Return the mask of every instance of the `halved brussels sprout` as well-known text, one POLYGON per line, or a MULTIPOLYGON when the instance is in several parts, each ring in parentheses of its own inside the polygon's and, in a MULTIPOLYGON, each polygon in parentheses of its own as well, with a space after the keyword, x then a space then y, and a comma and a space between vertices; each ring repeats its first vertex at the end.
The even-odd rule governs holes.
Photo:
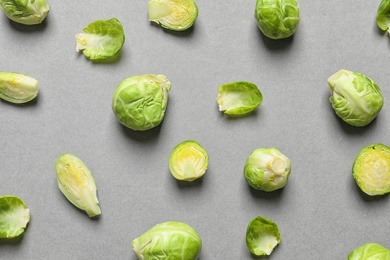
POLYGON ((250 186, 256 189, 266 191, 268 192, 283 188, 286 184, 291 170, 291 165, 290 160, 277 149, 275 148, 258 148, 251 153, 246 162, 244 169, 244 175, 246 180, 250 186))
POLYGON ((22 24, 29 25, 40 24, 46 18, 50 8, 46 0, 0 0, 0 8, 5 15, 10 19, 15 22, 22 24))
POLYGON ((83 51, 83 54, 91 60, 101 60, 114 57, 118 53, 122 47, 124 43, 125 39, 124 31, 122 26, 118 19, 113 18, 108 20, 98 20, 89 24, 89 25, 82 30, 86 33, 81 33, 76 35, 76 52, 83 51))
POLYGON ((23 201, 19 197, 10 195, 6 195, 4 196, 0 196, 0 238, 12 238, 16 237, 20 235, 24 232, 27 225, 30 220, 30 212, 23 201))
POLYGON ((159 125, 163 121, 168 100, 168 92, 171 88, 171 84, 164 75, 144 74, 146 75, 135 76, 129 77, 124 80, 117 86, 112 99, 112 109, 118 121, 125 126, 133 130, 143 131, 151 129, 159 125))
POLYGON ((98 205, 99 202, 96 194, 97 190, 95 181, 93 175, 84 163, 84 162, 74 155, 70 154, 63 154, 56 161, 56 165, 55 165, 57 174, 58 186, 61 191, 70 202, 78 208, 85 211, 90 218, 101 214, 101 211, 98 205))
POLYGON ((386 31, 389 33, 390 33, 390 0, 382 0, 379 6, 377 11, 377 15, 376 20, 377 24, 381 30, 386 31))
POLYGON ((8 72, 0 72, 0 98, 13 103, 25 103, 32 100, 37 97, 39 89, 38 82, 37 80, 29 76, 23 74, 8 72))
POLYGON ((258 26, 264 35, 272 39, 281 39, 289 37, 293 35, 297 29, 300 21, 300 9, 297 0, 257 0, 256 4, 255 13, 255 17, 257 21, 258 26))
POLYGON ((171 30, 178 31, 182 31, 187 29, 191 27, 194 23, 198 15, 198 8, 194 0, 151 0, 148 4, 148 8, 149 20, 161 25, 164 28, 171 30))
POLYGON ((251 253, 257 256, 270 255, 275 247, 280 243, 281 238, 279 229, 277 225, 271 220, 262 216, 258 216, 249 222, 246 233, 246 244, 251 253))
POLYGON ((347 260, 389 260, 390 258, 390 250, 389 250, 381 245, 376 243, 367 243, 357 248, 351 252, 349 254, 347 260))
POLYGON ((390 192, 390 148, 382 144, 372 144, 365 147, 360 151, 355 160, 353 164, 352 170, 353 176, 357 184, 362 191, 367 194, 371 196, 378 195, 382 195, 390 192))
POLYGON ((132 248, 139 260, 155 260, 159 259, 180 260, 196 260, 201 252, 202 246, 202 241, 198 234, 192 227, 185 223, 172 221, 168 222, 165 222, 158 224, 132 242, 132 248))
POLYGON ((177 180, 192 181, 196 180, 204 175, 207 169, 208 165, 208 155, 201 145, 195 141, 191 140, 187 140, 179 144, 175 147, 171 153, 169 162, 169 166, 171 173, 177 180))
POLYGON ((218 103, 220 111, 224 111, 225 114, 234 115, 241 115, 246 114, 254 110, 261 104, 262 100, 262 94, 256 85, 252 83, 243 81, 239 81, 221 85, 218 89, 217 103, 218 103))
POLYGON ((373 120, 374 120, 382 108, 384 101, 380 90, 376 83, 371 79, 359 73, 346 70, 340 70, 330 77, 327 80, 331 93, 330 101, 337 115, 347 123, 353 126, 364 126, 369 124, 373 120))

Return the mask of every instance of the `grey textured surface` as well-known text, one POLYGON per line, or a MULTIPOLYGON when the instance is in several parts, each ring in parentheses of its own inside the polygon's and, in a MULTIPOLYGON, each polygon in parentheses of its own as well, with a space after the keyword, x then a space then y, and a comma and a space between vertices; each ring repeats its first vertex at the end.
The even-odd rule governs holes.
POLYGON ((131 248, 131 241, 159 222, 171 220, 186 222, 197 230, 203 241, 203 248, 200 259, 253 259, 245 245, 245 233, 248 222, 258 214, 274 220, 280 228, 282 241, 268 259, 344 259, 351 250, 367 242, 377 242, 389 248, 389 196, 370 198, 361 193, 352 178, 351 169, 355 157, 362 147, 374 143, 390 144, 389 99, 390 38, 379 31, 374 20, 380 1, 344 0, 314 1, 300 0, 301 22, 295 35, 288 40, 272 41, 262 36, 254 18, 255 1, 198 0, 199 16, 193 28, 183 33, 169 32, 147 21, 147 1, 124 0, 110 1, 53 1, 49 2, 51 10, 45 22, 38 26, 24 26, 11 22, 1 13, 0 20, 0 43, 1 49, 0 70, 24 73, 38 79, 41 88, 38 100, 25 105, 15 105, 0 101, 0 193, 18 195, 31 210, 31 221, 22 239, 0 242, 0 259, 136 259, 131 248), (146 73, 165 74, 172 84, 166 116, 160 127, 143 133, 127 130, 117 122, 111 110, 111 98, 116 87, 125 77, 146 73), (355 128, 347 125, 336 116, 329 103, 329 90, 325 79, 340 69, 353 70, 369 76, 380 86, 386 103, 377 119, 366 128, 355 128), (83 160, 95 176, 102 213, 100 218, 92 220, 68 202, 57 187, 54 165, 56 158, 64 153, 74 153, 83 160), (119 59, 113 63, 93 63, 75 51, 75 35, 92 20, 118 18, 124 27, 126 39, 119 59), (260 147, 275 147, 291 159, 292 170, 288 184, 283 190, 272 193, 256 192, 247 185, 242 174, 246 159, 253 150, 260 147), (265 99, 256 112, 244 118, 230 119, 219 113, 216 100, 218 85, 239 80, 250 81, 258 85, 265 99), (189 184, 178 183, 169 173, 168 162, 170 152, 179 143, 188 139, 197 140, 210 155, 209 169, 202 180, 189 184))

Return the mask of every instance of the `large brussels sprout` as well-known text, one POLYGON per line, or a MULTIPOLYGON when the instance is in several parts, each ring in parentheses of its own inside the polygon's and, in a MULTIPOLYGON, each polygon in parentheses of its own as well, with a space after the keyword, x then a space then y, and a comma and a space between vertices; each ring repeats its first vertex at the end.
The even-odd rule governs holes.
POLYGON ((281 238, 279 229, 277 225, 271 220, 262 216, 258 216, 249 222, 246 233, 246 244, 251 253, 258 256, 270 255, 275 247, 280 243, 281 238))
POLYGON ((168 222, 164 222, 156 225, 132 242, 132 248, 139 260, 196 260, 201 252, 202 242, 198 234, 192 227, 185 223, 172 221, 168 222))
POLYGON ((50 8, 46 0, 0 0, 0 8, 3 13, 10 19, 15 22, 22 24, 29 25, 39 24, 46 18, 50 8))
POLYGON ((192 181, 196 180, 204 175, 207 169, 208 165, 208 155, 201 145, 195 141, 191 140, 187 140, 179 144, 175 147, 171 153, 169 162, 169 166, 171 173, 177 180, 192 181))
POLYGON ((353 176, 357 184, 362 191, 367 194, 371 196, 378 195, 382 195, 390 192, 390 148, 382 144, 372 144, 365 147, 360 151, 355 160, 353 164, 352 170, 353 176))
POLYGON ((265 191, 270 192, 282 188, 286 185, 291 169, 291 164, 289 159, 276 148, 258 148, 251 153, 246 162, 244 169, 244 175, 246 180, 250 186, 256 189, 265 191))
POLYGON ((91 23, 86 27, 82 30, 86 33, 81 33, 76 35, 76 52, 82 51, 85 56, 91 60, 102 60, 114 57, 118 53, 122 47, 124 43, 125 39, 124 31, 122 26, 118 19, 112 18, 108 20, 98 20, 91 23))
POLYGON ((127 78, 118 85, 114 93, 112 100, 112 109, 118 121, 125 126, 131 129, 141 131, 148 130, 157 126, 161 123, 164 117, 168 99, 168 92, 171 88, 171 85, 167 78, 163 75, 145 74, 146 75, 132 76, 127 78))
POLYGON ((376 20, 377 24, 381 30, 386 31, 390 33, 390 0, 382 0, 379 6, 377 11, 377 15, 376 20))
POLYGON ((0 196, 0 238, 12 238, 16 237, 20 235, 24 232, 27 225, 30 220, 30 212, 23 201, 19 197, 10 195, 6 195, 4 196, 0 196))
POLYGON ((148 10, 149 20, 161 25, 164 28, 171 30, 178 31, 182 31, 187 29, 191 27, 194 23, 198 15, 198 8, 194 0, 151 0, 148 4, 148 10))
POLYGON ((389 250, 381 245, 376 243, 367 243, 357 248, 351 252, 349 254, 347 260, 390 260, 390 250, 389 250))
POLYGON ((217 103, 220 111, 224 111, 225 114, 232 115, 243 115, 248 113, 256 109, 262 102, 262 94, 256 85, 252 83, 243 81, 239 81, 221 85, 218 89, 217 103))
POLYGON ((71 154, 63 154, 56 160, 56 164, 55 166, 57 174, 58 187, 68 200, 79 209, 86 211, 89 217, 93 217, 101 214, 101 211, 98 205, 98 199, 96 194, 97 190, 96 184, 93 175, 81 159, 71 154))
POLYGON ((297 0, 257 0, 256 4, 255 13, 255 17, 257 21, 258 26, 264 35, 272 39, 281 39, 289 37, 295 33, 299 24, 300 19, 300 15, 299 6, 297 0))
POLYGON ((353 126, 364 126, 369 124, 378 114, 382 108, 384 101, 380 90, 376 83, 371 79, 359 73, 346 70, 340 70, 330 77, 327 80, 331 93, 330 102, 337 115, 347 123, 353 126))
POLYGON ((37 80, 29 76, 23 74, 7 72, 0 72, 0 98, 13 103, 25 103, 32 100, 37 97, 39 89, 38 82, 37 80))

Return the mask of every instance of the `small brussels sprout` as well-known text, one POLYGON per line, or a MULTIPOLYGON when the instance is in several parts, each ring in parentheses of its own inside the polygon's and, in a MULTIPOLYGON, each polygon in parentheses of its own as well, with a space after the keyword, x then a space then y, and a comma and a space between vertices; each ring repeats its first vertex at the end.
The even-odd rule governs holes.
POLYGON ((300 21, 300 13, 299 6, 297 0, 257 0, 256 5, 255 12, 255 16, 259 28, 263 33, 266 37, 273 39, 281 39, 289 37, 293 35, 297 29, 300 21))
POLYGON ((258 148, 251 153, 246 162, 244 169, 244 175, 246 180, 250 186, 258 190, 262 190, 268 192, 283 188, 286 184, 291 170, 291 165, 290 160, 277 149, 275 148, 258 148))
POLYGON ((256 109, 262 102, 262 94, 256 85, 252 83, 243 81, 239 81, 221 85, 218 89, 217 103, 218 103, 220 111, 224 111, 225 114, 232 115, 243 115, 248 113, 256 109))
POLYGON ((61 191, 70 202, 78 208, 85 211, 90 218, 101 214, 101 211, 98 205, 98 199, 96 194, 97 190, 95 181, 93 175, 84 163, 84 162, 74 155, 70 154, 63 154, 56 161, 56 165, 55 165, 57 174, 58 186, 61 191))
POLYGON ((177 145, 173 150, 170 156, 169 165, 170 171, 173 176, 178 180, 193 181, 203 176, 207 170, 208 164, 208 155, 201 145, 195 141, 191 140, 187 140, 177 145))
POLYGON ((11 20, 18 23, 28 25, 40 24, 46 17, 50 9, 48 4, 46 0, 0 0, 0 8, 3 13, 11 20))
POLYGON ((353 176, 357 184, 362 191, 367 194, 371 196, 378 195, 382 195, 390 192, 390 148, 382 144, 372 144, 365 147, 360 151, 355 160, 353 164, 352 171, 353 176))
POLYGON ((170 222, 164 222, 156 225, 148 231, 136 239, 132 241, 132 248, 138 259, 143 260, 170 259, 168 260, 196 260, 201 252, 202 242, 198 234, 192 227, 185 223, 172 221, 170 222))
POLYGON ((386 31, 389 33, 390 33, 390 0, 382 0, 379 6, 377 11, 377 15, 376 20, 377 24, 381 30, 386 31))
POLYGON ((98 20, 89 24, 89 25, 82 30, 86 33, 81 33, 76 35, 76 52, 82 51, 85 56, 91 60, 102 60, 113 57, 119 52, 122 47, 124 43, 125 39, 124 31, 122 26, 118 19, 114 18, 107 20, 98 20))
POLYGON ((8 72, 0 72, 0 98, 13 103, 25 103, 32 100, 37 97, 39 89, 38 82, 37 80, 29 76, 23 74, 8 72))
POLYGON ((386 248, 379 244, 373 243, 367 243, 357 248, 351 252, 349 254, 347 260, 389 260, 390 258, 390 251, 386 248))
POLYGON ((350 125, 359 127, 367 125, 373 120, 374 120, 382 108, 384 101, 380 90, 376 83, 371 79, 359 73, 346 70, 340 70, 330 77, 327 80, 331 93, 330 102, 337 115, 350 125))
POLYGON ((0 196, 0 238, 12 238, 16 237, 20 235, 24 232, 27 225, 30 220, 30 212, 23 201, 18 197, 10 195, 6 195, 4 196, 0 196))
POLYGON ((171 30, 178 31, 182 31, 186 30, 191 27, 194 23, 198 15, 198 8, 194 0, 151 0, 148 4, 149 21, 151 21, 161 25, 164 28, 171 30))
POLYGON ((112 109, 118 121, 125 126, 133 130, 144 131, 151 129, 159 125, 163 121, 168 100, 168 92, 171 88, 171 84, 164 75, 144 74, 146 75, 132 76, 127 78, 118 85, 114 93, 112 100, 112 109))
POLYGON ((246 233, 246 244, 251 253, 258 256, 270 255, 275 247, 280 243, 281 238, 279 229, 277 225, 271 220, 262 216, 258 216, 249 222, 246 233))

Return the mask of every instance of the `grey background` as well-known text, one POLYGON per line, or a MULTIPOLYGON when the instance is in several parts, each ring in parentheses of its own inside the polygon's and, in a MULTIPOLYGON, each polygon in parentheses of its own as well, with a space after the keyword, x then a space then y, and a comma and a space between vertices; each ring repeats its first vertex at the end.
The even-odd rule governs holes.
POLYGON ((130 242, 159 222, 172 220, 186 222, 197 230, 203 241, 200 259, 254 259, 245 246, 246 227, 250 220, 259 215, 270 218, 278 224, 283 239, 268 259, 345 259, 350 251, 366 242, 376 242, 390 248, 389 212, 390 204, 388 196, 370 198, 361 193, 351 176, 351 167, 356 155, 364 146, 374 143, 390 144, 389 99, 390 38, 377 28, 375 17, 380 1, 344 0, 313 1, 300 0, 301 22, 295 36, 286 40, 272 41, 262 36, 254 18, 255 1, 197 0, 199 15, 193 29, 179 33, 167 31, 147 21, 147 1, 124 0, 110 1, 49 1, 51 10, 45 22, 37 26, 24 26, 9 21, 4 15, 0 15, 0 70, 24 73, 38 79, 40 86, 39 98, 25 105, 16 105, 0 101, 0 193, 18 195, 31 210, 31 220, 23 237, 18 240, 0 242, 0 259, 135 259, 130 242), (111 99, 116 86, 126 77, 147 73, 165 74, 172 84, 166 116, 160 127, 146 132, 134 132, 121 127, 111 110, 111 99), (377 119, 367 127, 357 128, 347 125, 336 116, 330 105, 327 78, 341 68, 363 73, 376 81, 382 90, 385 104, 377 119), (64 153, 74 153, 84 161, 96 178, 102 215, 97 219, 92 219, 69 203, 57 187, 54 165, 56 158, 64 153), (256 192, 247 185, 243 176, 243 167, 249 154, 258 147, 276 147, 292 160, 292 171, 287 186, 282 190, 271 193, 256 192), (75 51, 75 37, 89 22, 117 17, 125 28, 126 40, 118 60, 113 63, 93 63, 75 51), (265 99, 256 112, 244 118, 230 119, 219 112, 216 101, 218 85, 239 80, 250 81, 258 85, 265 99), (169 154, 177 144, 188 139, 198 140, 210 155, 209 168, 204 178, 193 183, 179 183, 171 176, 168 167, 169 154))

